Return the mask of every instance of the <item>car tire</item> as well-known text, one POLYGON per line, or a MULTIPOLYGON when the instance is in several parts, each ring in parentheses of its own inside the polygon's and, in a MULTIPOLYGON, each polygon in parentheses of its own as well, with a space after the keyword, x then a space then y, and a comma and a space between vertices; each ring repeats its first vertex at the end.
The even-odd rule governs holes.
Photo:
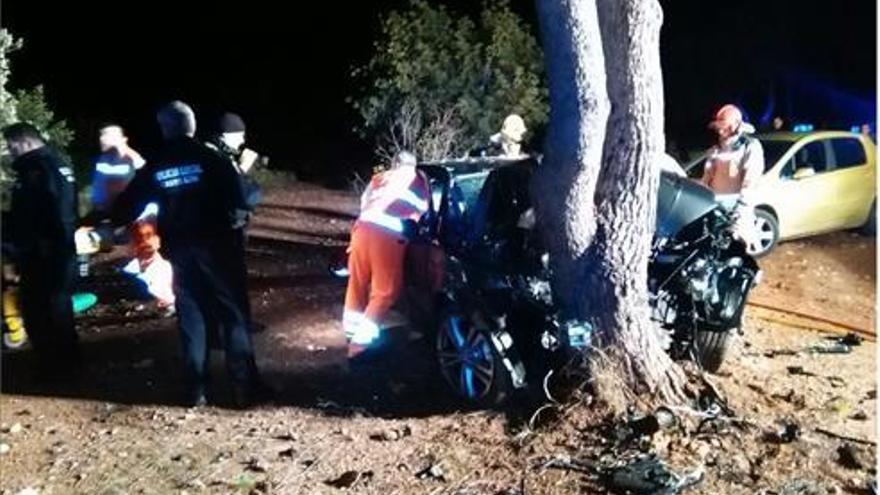
POLYGON ((872 236, 876 235, 877 220, 876 215, 876 199, 872 204, 869 215, 864 225, 860 229, 861 233, 865 235, 872 236))
POLYGON ((501 406, 513 395, 514 388, 512 378, 504 363, 504 359, 494 345, 488 328, 483 328, 471 318, 457 311, 442 311, 436 338, 436 350, 437 362, 446 382, 458 396, 478 407, 489 408, 501 406))
POLYGON ((734 329, 725 330, 707 329, 697 331, 694 343, 695 358, 700 366, 705 370, 712 373, 718 371, 723 363, 729 347, 730 334, 738 330, 734 329))
POLYGON ((755 208, 755 234, 756 240, 748 246, 748 253, 754 257, 759 258, 765 256, 775 247, 779 239, 779 226, 777 218, 768 210, 761 208, 755 208))

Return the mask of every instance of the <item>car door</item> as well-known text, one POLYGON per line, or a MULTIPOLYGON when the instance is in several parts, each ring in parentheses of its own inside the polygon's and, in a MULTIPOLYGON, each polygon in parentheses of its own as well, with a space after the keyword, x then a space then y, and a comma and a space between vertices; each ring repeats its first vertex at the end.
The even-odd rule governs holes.
POLYGON ((829 216, 830 220, 829 229, 843 229, 861 226, 865 222, 875 195, 875 167, 869 161, 868 155, 861 139, 855 135, 851 137, 837 137, 829 140, 831 155, 829 161, 833 169, 827 172, 826 194, 830 196, 829 216))
POLYGON ((774 187, 772 203, 777 212, 782 237, 786 238, 809 234, 827 229, 833 220, 829 212, 834 200, 828 193, 827 179, 829 148, 828 139, 820 139, 809 141, 802 141, 794 144, 794 153, 781 170, 778 184, 774 187))

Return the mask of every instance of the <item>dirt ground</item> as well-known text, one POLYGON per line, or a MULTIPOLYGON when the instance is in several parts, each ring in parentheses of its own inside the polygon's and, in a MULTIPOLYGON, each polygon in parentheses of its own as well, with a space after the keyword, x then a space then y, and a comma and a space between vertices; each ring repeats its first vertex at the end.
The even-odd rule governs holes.
MULTIPOLYGON (((601 481, 572 469, 554 469, 552 460, 577 458, 602 459, 616 450, 599 431, 608 424, 589 406, 567 407, 554 422, 534 432, 524 425, 522 414, 469 410, 454 400, 431 365, 427 342, 413 342, 390 358, 367 368, 348 368, 339 320, 344 282, 328 276, 326 268, 333 251, 343 244, 357 200, 353 195, 299 185, 268 195, 252 226, 248 255, 251 297, 256 320, 269 327, 254 337, 260 368, 280 392, 277 403, 242 412, 228 408, 220 356, 215 354, 215 406, 190 411, 175 405, 181 391, 175 322, 138 303, 115 300, 112 278, 97 277, 101 304, 78 319, 87 365, 82 375, 57 385, 38 384, 29 374, 33 356, 26 350, 3 354, 0 417, 0 492, 13 495, 29 487, 41 494, 206 493, 552 494, 603 493, 601 481)), ((686 493, 712 494, 790 494, 863 493, 876 474, 876 348, 871 335, 847 354, 821 354, 809 351, 852 328, 874 331, 875 240, 847 232, 785 243, 761 262, 766 277, 746 315, 743 335, 735 340, 722 371, 713 378, 738 420, 707 423, 712 433, 696 433, 693 411, 673 411, 686 425, 641 441, 640 449, 653 451, 679 474, 702 468, 704 480, 686 493), (857 462, 842 466, 840 447, 851 446, 857 462), (782 439, 775 433, 788 423, 791 438, 782 439), (803 313, 795 318, 779 309, 803 313)), ((114 263, 111 257, 97 273, 114 263)))

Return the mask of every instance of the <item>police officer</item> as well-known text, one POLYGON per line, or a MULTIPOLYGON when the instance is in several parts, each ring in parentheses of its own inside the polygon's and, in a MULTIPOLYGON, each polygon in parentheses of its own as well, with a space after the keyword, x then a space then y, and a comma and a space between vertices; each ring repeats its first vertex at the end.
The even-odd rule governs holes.
POLYGON ((241 273, 245 272, 242 244, 247 208, 236 170, 228 162, 193 138, 196 128, 195 114, 187 104, 175 100, 159 110, 157 118, 165 142, 155 157, 136 176, 114 207, 114 222, 127 225, 151 200, 158 203, 158 228, 163 240, 163 251, 173 267, 175 278, 175 302, 185 367, 186 403, 192 406, 205 405, 208 374, 208 349, 206 343, 205 315, 216 315, 222 328, 227 368, 233 387, 233 397, 237 406, 245 407, 260 399, 264 390, 257 376, 246 315, 235 286, 241 273))
POLYGON ((76 253, 74 240, 77 218, 77 208, 74 178, 71 168, 45 141, 37 129, 27 123, 16 123, 4 129, 3 134, 8 149, 14 160, 12 165, 16 175, 11 196, 11 207, 5 228, 4 250, 16 263, 20 277, 21 303, 24 323, 40 361, 40 371, 53 377, 61 377, 78 364, 80 356, 71 300, 76 274, 76 253))

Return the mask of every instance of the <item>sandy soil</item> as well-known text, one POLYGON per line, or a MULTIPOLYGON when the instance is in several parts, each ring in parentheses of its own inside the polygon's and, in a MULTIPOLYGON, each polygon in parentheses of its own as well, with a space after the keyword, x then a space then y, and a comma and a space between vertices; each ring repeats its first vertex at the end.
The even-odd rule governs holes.
MULTIPOLYGON (((570 407, 550 426, 533 433, 523 427, 522 414, 468 410, 453 398, 434 371, 426 343, 412 343, 371 368, 348 368, 338 320, 345 283, 327 276, 326 267, 335 247, 343 244, 357 200, 353 195, 300 185, 269 195, 255 220, 248 252, 251 296, 255 316, 269 328, 254 337, 260 368, 280 392, 277 403, 242 412, 227 408, 221 358, 215 354, 215 406, 191 411, 177 406, 180 378, 174 321, 136 303, 114 300, 112 278, 105 278, 101 304, 78 320, 88 364, 82 375, 56 386, 36 383, 28 373, 33 359, 28 350, 3 354, 3 394, 0 398, 0 442, 9 448, 0 458, 0 492, 13 494, 30 487, 42 494, 203 493, 559 494, 602 493, 601 483, 582 473, 545 467, 547 459, 562 455, 596 458, 613 451, 596 429, 604 423, 591 406, 570 407)), ((749 307, 744 327, 716 381, 740 422, 701 436, 690 430, 660 433, 642 443, 680 472, 703 466, 706 478, 688 493, 723 494, 859 493, 875 475, 875 446, 832 438, 817 429, 871 442, 876 438, 876 347, 869 339, 848 354, 816 354, 806 350, 846 331, 840 324, 867 329, 874 325, 875 240, 843 233, 787 243, 761 262, 767 277, 753 298, 757 304, 823 317, 839 325, 801 317, 796 321, 775 309, 749 307), (785 422, 798 425, 799 435, 790 444, 774 441, 771 434, 785 422), (862 466, 851 470, 839 464, 839 447, 852 444, 862 466)))

